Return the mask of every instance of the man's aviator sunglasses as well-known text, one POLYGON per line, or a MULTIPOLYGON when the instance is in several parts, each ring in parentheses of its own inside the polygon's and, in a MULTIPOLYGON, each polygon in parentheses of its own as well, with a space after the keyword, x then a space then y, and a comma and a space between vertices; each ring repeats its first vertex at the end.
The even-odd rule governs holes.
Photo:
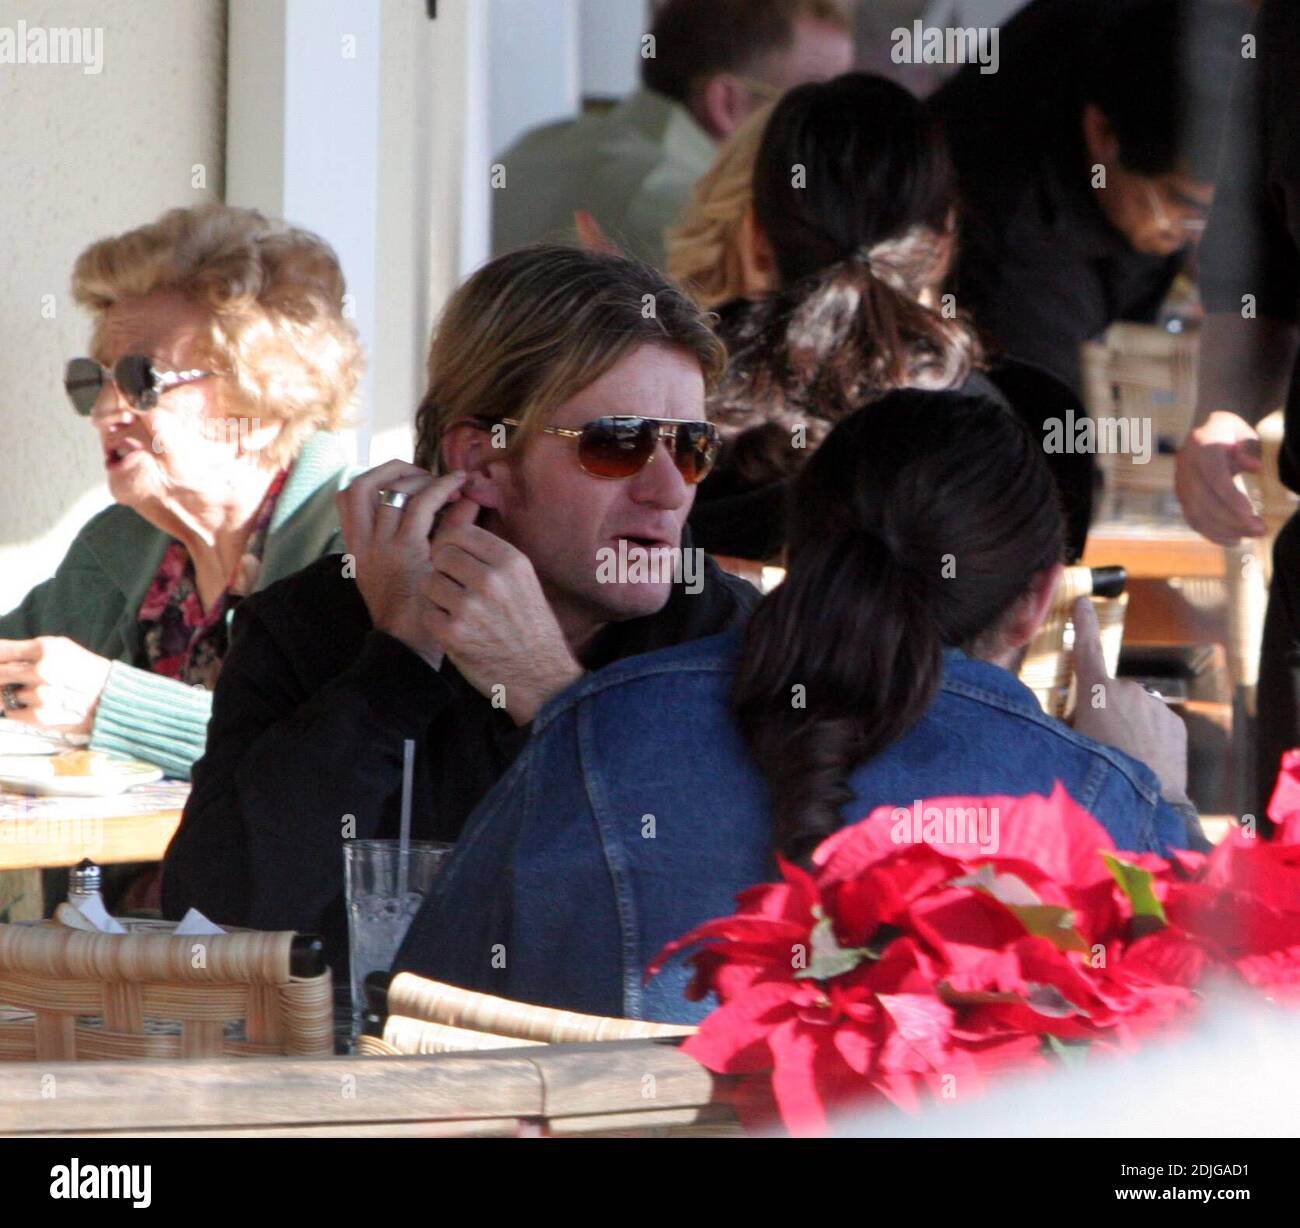
MULTIPOLYGON (((665 442, 682 477, 689 484, 696 484, 706 476, 716 461, 720 448, 720 436, 715 425, 707 421, 619 415, 597 418, 578 428, 543 426, 541 432, 577 440, 577 455, 580 466, 587 473, 598 478, 625 479, 639 473, 654 458, 660 439, 665 442)), ((498 420, 474 419, 474 424, 483 429, 490 429, 499 424, 514 428, 522 424, 514 418, 503 418, 498 420)))
POLYGON ((115 383, 125 400, 135 410, 150 410, 157 404, 160 394, 172 388, 208 377, 213 373, 203 370, 172 371, 156 368, 149 357, 141 355, 128 355, 119 359, 111 369, 88 357, 74 358, 67 363, 64 379, 65 390, 75 410, 84 417, 90 415, 102 389, 108 381, 115 383))

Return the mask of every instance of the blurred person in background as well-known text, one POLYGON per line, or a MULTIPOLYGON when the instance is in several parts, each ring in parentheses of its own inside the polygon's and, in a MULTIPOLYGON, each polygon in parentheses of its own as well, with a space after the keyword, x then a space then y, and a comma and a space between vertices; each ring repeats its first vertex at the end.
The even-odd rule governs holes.
POLYGON ((755 108, 801 82, 827 79, 847 70, 853 61, 848 17, 839 0, 668 0, 657 10, 641 65, 642 87, 608 113, 555 123, 528 133, 498 157, 505 169, 505 185, 493 192, 493 252, 499 254, 541 239, 562 239, 572 235, 575 211, 586 210, 612 242, 627 254, 663 267, 665 228, 673 222, 695 181, 711 167, 716 143, 734 132, 755 108))
POLYGON ((240 600, 342 545, 335 496, 346 475, 336 431, 346 420, 365 360, 355 328, 344 316, 344 279, 333 249, 313 234, 270 221, 254 211, 214 204, 170 211, 157 222, 93 244, 76 260, 73 295, 94 317, 89 355, 67 363, 67 397, 96 433, 113 504, 82 528, 56 572, 0 620, 0 691, 7 717, 47 730, 90 735, 90 746, 139 757, 183 779, 203 751, 213 689, 228 647, 230 621, 240 600))
MULTIPOLYGON (((1300 8, 1293 0, 1265 0, 1255 26, 1255 56, 1239 59, 1239 78, 1215 205, 1201 258, 1201 283, 1207 314, 1203 331, 1197 421, 1178 457, 1176 485, 1188 524, 1211 540, 1226 546, 1267 531, 1249 497, 1235 483, 1237 475, 1262 469, 1256 422, 1284 406, 1285 432, 1279 464, 1281 481, 1300 493, 1300 190, 1300 8)), ((1293 517, 1277 536, 1259 674, 1255 813, 1263 823, 1283 752, 1300 744, 1300 519, 1293 517)))
MULTIPOLYGON (((868 74, 848 74, 828 82, 803 85, 789 92, 769 114, 756 114, 723 146, 713 170, 698 185, 678 227, 669 232, 669 271, 719 313, 719 331, 729 349, 729 366, 709 404, 724 435, 724 455, 702 486, 691 519, 698 544, 717 554, 753 560, 775 559, 784 543, 788 482, 835 422, 895 388, 969 389, 1008 403, 1035 427, 1077 400, 1052 377, 1005 362, 985 373, 981 343, 968 320, 944 309, 940 296, 959 243, 955 177, 940 130, 924 106, 899 85, 868 74)), ((1070 560, 1081 554, 1091 511, 1091 457, 1061 453, 1050 457, 1068 515, 1070 560)))
POLYGON ((967 65, 930 100, 948 133, 963 200, 963 238, 955 281, 958 300, 999 352, 1046 370, 1079 394, 1082 383, 1080 347, 1119 319, 1152 322, 1204 227, 1214 192, 1214 172, 1232 75, 1248 13, 1239 0, 1035 0, 1000 29, 999 70, 986 75, 979 64, 967 65))
POLYGON ((676 224, 666 231, 666 270, 672 279, 682 285, 703 308, 714 310, 745 297, 760 297, 769 290, 769 280, 753 268, 753 188, 754 168, 767 124, 775 104, 768 103, 754 111, 736 131, 720 145, 710 169, 698 180, 676 224))

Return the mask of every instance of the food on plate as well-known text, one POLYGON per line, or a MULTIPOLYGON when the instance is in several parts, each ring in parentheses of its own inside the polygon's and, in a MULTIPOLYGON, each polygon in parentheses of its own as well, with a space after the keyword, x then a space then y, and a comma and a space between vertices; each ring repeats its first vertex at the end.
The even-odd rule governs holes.
POLYGON ((109 774, 114 770, 111 758, 105 752, 90 750, 73 750, 54 755, 50 760, 55 776, 88 776, 109 774))

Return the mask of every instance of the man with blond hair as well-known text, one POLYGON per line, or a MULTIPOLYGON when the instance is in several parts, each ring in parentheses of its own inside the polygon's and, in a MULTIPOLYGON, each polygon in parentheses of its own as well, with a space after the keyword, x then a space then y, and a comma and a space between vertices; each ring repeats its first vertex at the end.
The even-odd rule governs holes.
POLYGON ((584 674, 621 658, 716 633, 739 620, 757 603, 757 591, 693 552, 685 527, 697 484, 716 457, 719 437, 704 413, 706 391, 720 372, 724 352, 699 309, 652 268, 625 258, 564 247, 538 247, 500 257, 475 274, 450 300, 431 346, 428 391, 417 417, 416 465, 392 460, 359 477, 339 499, 348 554, 332 555, 241 605, 214 706, 206 756, 194 767, 194 790, 164 868, 164 911, 178 917, 193 905, 219 923, 324 932, 336 967, 346 961, 342 866, 344 840, 397 836, 405 741, 416 743, 411 814, 415 838, 455 840, 473 807, 512 763, 542 705, 584 674), (623 567, 622 559, 691 555, 691 567, 623 567))

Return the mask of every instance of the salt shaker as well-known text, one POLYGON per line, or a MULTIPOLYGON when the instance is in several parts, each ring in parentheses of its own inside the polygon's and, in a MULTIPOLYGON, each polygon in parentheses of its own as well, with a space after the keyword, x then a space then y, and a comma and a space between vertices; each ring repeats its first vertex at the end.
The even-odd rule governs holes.
POLYGON ((101 867, 88 858, 84 858, 70 871, 67 903, 84 910, 83 905, 91 901, 97 901, 102 911, 103 903, 101 891, 102 881, 101 867))

